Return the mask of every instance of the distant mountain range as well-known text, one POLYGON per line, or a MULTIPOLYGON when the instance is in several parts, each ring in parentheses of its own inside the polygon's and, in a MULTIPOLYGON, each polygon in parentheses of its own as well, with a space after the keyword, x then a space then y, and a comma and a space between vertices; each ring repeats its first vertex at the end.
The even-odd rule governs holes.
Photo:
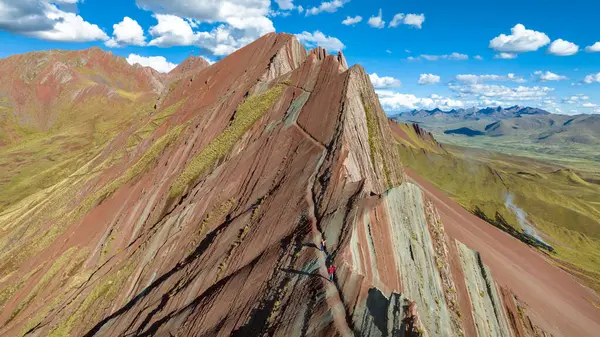
POLYGON ((402 117, 403 119, 408 117, 425 118, 448 119, 478 120, 481 119, 498 119, 516 118, 528 115, 535 115, 539 116, 546 115, 550 115, 550 113, 542 109, 516 105, 506 108, 500 106, 496 107, 489 107, 481 109, 475 107, 466 109, 453 109, 449 111, 444 111, 438 108, 431 110, 414 110, 398 114, 396 117, 402 117))
POLYGON ((498 107, 459 109, 444 111, 439 109, 427 110, 415 110, 398 114, 391 118, 397 121, 417 123, 438 135, 458 135, 470 137, 486 136, 491 137, 515 137, 537 143, 551 145, 562 145, 570 143, 593 145, 600 145, 600 115, 590 115, 586 114, 570 115, 553 114, 540 108, 525 107, 516 105, 508 108, 498 107))

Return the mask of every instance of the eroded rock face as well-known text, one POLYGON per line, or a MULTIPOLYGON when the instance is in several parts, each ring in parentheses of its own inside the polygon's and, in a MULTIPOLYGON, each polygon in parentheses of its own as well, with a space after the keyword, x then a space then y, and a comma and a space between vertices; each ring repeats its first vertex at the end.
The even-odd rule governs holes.
MULTIPOLYGON (((115 336, 119 335, 196 336, 419 336, 451 336, 476 331, 469 311, 457 314, 456 308, 470 305, 467 296, 450 297, 458 278, 494 283, 492 277, 471 272, 473 264, 464 258, 464 276, 445 268, 452 255, 430 205, 416 186, 402 181, 403 173, 387 120, 365 71, 359 66, 348 68, 343 55, 329 55, 321 48, 309 53, 289 34, 269 34, 223 60, 194 74, 194 81, 181 81, 161 99, 161 106, 151 117, 123 130, 95 158, 65 180, 14 205, 0 216, 0 271, 1 334, 41 336, 115 336), (327 266, 337 266, 334 282, 329 280, 327 266), (318 249, 322 238, 327 239, 325 252, 318 249), (150 136, 137 136, 151 125, 150 136)), ((497 293, 492 297, 497 310, 477 309, 477 314, 499 321, 505 320, 497 293)))

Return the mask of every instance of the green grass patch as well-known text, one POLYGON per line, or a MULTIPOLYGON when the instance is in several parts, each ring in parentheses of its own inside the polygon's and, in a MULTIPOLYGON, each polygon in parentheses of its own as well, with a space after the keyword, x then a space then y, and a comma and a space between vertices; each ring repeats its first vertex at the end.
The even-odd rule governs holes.
POLYGON ((392 186, 390 174, 391 174, 382 151, 383 147, 383 142, 381 138, 381 134, 378 120, 373 111, 371 105, 365 102, 365 98, 361 96, 363 107, 365 111, 368 133, 368 140, 370 149, 372 165, 375 169, 377 167, 377 163, 381 163, 388 188, 392 186))
POLYGON ((20 336, 25 336, 30 331, 41 323, 44 318, 51 312, 56 309, 59 305, 65 298, 71 290, 80 288, 91 276, 92 272, 88 272, 80 273, 71 278, 70 282, 63 288, 59 295, 54 297, 51 301, 36 311, 36 313, 34 317, 30 319, 20 332, 20 336))
POLYGON ((169 106, 151 117, 150 121, 149 121, 128 138, 127 143, 127 149, 131 148, 139 144, 141 140, 143 140, 152 135, 158 127, 159 127, 170 117, 174 114, 187 102, 187 98, 185 98, 176 103, 169 106))
POLYGON ((118 271, 104 278, 92 291, 81 304, 66 320, 57 326, 50 332, 49 337, 63 337, 70 336, 75 324, 81 324, 86 319, 93 319, 100 315, 103 308, 102 304, 109 303, 115 299, 121 290, 127 280, 134 270, 135 262, 130 262, 118 271))
POLYGON ((15 282, 7 285, 0 289, 0 312, 9 300, 21 289, 31 276, 38 272, 42 267, 37 267, 15 282))
POLYGON ((267 111, 281 96, 285 86, 280 84, 275 86, 263 93, 255 96, 250 97, 244 102, 238 106, 237 112, 234 120, 198 154, 194 157, 179 176, 175 180, 169 190, 169 197, 174 198, 181 195, 189 185, 195 181, 209 168, 214 165, 217 160, 225 156, 232 149, 235 144, 267 111))
POLYGON ((59 273, 63 275, 62 277, 68 277, 73 271, 73 269, 81 264, 86 256, 87 251, 83 250, 76 254, 78 247, 72 247, 62 254, 54 263, 46 273, 29 293, 26 298, 22 301, 12 313, 7 322, 9 322, 15 317, 34 300, 37 295, 45 289, 48 285, 59 273))
POLYGON ((129 182, 151 168, 160 154, 170 145, 175 141, 183 129, 187 125, 181 125, 172 129, 166 134, 157 140, 135 164, 128 169, 125 173, 115 180, 109 183, 86 199, 82 204, 81 209, 81 215, 86 213, 113 193, 121 186, 129 182))
POLYGON ((0 211, 32 194, 55 184, 70 175, 99 152, 112 139, 125 128, 133 124, 139 116, 148 116, 151 102, 113 102, 101 97, 90 97, 84 101, 72 106, 67 97, 60 97, 65 102, 57 107, 57 117, 48 130, 41 130, 35 127, 21 125, 9 115, 2 124, 0 133, 9 131, 11 136, 6 145, 0 148, 0 211))

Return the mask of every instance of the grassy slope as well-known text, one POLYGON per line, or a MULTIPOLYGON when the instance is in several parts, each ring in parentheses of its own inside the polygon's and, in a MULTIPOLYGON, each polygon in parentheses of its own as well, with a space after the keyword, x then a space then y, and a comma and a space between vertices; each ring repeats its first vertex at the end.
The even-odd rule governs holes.
MULTIPOLYGON (((0 257, 0 274, 8 275, 17 269, 24 260, 49 246, 70 224, 74 223, 119 187, 134 179, 153 165, 157 156, 168 146, 175 141, 177 136, 186 125, 172 125, 165 134, 149 144, 141 144, 129 154, 125 140, 114 142, 118 137, 122 138, 121 130, 131 130, 135 134, 147 129, 151 124, 155 131, 164 120, 164 116, 173 114, 182 105, 178 103, 149 115, 140 101, 139 109, 128 111, 115 110, 120 112, 121 116, 115 119, 114 129, 109 127, 101 138, 111 138, 97 144, 92 142, 82 149, 81 162, 65 161, 64 157, 57 156, 56 165, 67 165, 68 168, 52 177, 52 181, 41 180, 43 175, 24 175, 24 179, 29 182, 21 193, 31 193, 18 201, 7 202, 6 208, 0 212, 0 225, 3 231, 0 237, 0 245, 4 250, 0 257), (130 164, 119 176, 101 186, 96 185, 91 191, 89 184, 95 185, 100 173, 118 164, 122 164, 130 164), (35 243, 21 247, 19 242, 27 241, 35 243), (49 223, 53 225, 44 230, 44 225, 49 223), (84 200, 82 200, 82 191, 86 191, 84 200), (97 154, 104 152, 103 157, 97 154), (99 156, 105 159, 98 160, 99 156)), ((37 157, 32 155, 30 160, 20 163, 24 167, 36 167, 42 161, 37 157)), ((20 146, 28 149, 35 147, 25 142, 20 146)), ((154 130, 148 137, 155 135, 154 130)), ((67 156, 67 151, 61 154, 67 156)))
POLYGON ((600 185, 587 182, 580 178, 575 171, 560 170, 554 165, 539 161, 487 151, 450 146, 446 146, 448 152, 417 149, 399 145, 403 164, 433 183, 469 210, 480 209, 490 218, 495 218, 497 212, 508 221, 511 225, 520 231, 520 226, 514 213, 505 207, 505 195, 511 192, 515 197, 515 203, 529 214, 529 219, 543 232, 542 236, 558 251, 555 257, 560 265, 579 276, 599 292, 600 289, 600 185))
POLYGON ((169 192, 172 199, 182 194, 188 186, 192 184, 195 180, 219 159, 229 153, 235 144, 267 111, 282 95, 285 85, 279 84, 263 93, 250 97, 244 102, 238 106, 235 118, 225 130, 214 139, 199 153, 193 158, 183 171, 176 179, 170 188, 169 192))
POLYGON ((0 177, 0 212, 9 206, 38 191, 54 185, 71 174, 99 153, 107 142, 114 137, 117 133, 133 123, 138 118, 148 115, 151 110, 151 102, 132 101, 108 104, 102 97, 94 97, 87 100, 82 104, 69 109, 61 115, 62 121, 49 130, 45 131, 28 132, 20 129, 22 139, 18 143, 0 148, 0 167, 3 173, 0 177))

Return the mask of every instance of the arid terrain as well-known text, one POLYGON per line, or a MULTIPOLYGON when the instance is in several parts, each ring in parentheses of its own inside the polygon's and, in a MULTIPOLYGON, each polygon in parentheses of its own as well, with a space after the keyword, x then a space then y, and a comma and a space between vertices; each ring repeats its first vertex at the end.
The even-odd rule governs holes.
POLYGON ((0 85, 3 125, 0 141, 1 183, 0 205, 0 335, 7 336, 575 336, 594 336, 600 329, 600 298, 542 253, 477 218, 416 174, 407 151, 447 151, 429 134, 418 128, 402 127, 388 120, 367 73, 358 64, 349 68, 343 53, 331 54, 321 47, 308 51, 291 35, 270 33, 212 65, 193 58, 164 76, 97 49, 78 52, 47 52, 15 56, 0 60, 0 77, 12 79, 0 85), (12 70, 37 65, 25 78, 12 70), (332 281, 327 268, 336 266, 332 281))

